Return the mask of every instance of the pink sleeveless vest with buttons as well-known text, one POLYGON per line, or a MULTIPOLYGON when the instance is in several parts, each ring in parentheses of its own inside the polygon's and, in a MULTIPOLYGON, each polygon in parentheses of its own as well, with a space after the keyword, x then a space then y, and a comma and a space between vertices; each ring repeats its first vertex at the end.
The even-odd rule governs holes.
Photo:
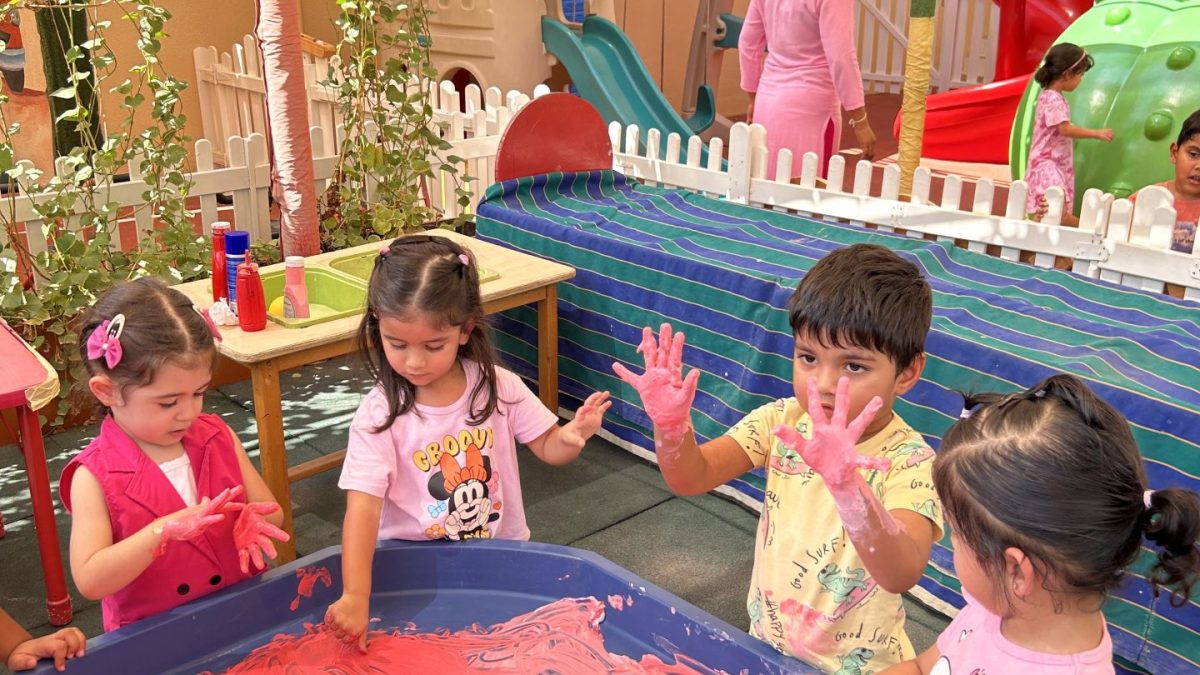
MULTIPOLYGON (((165 552, 127 586, 102 600, 104 630, 109 631, 207 595, 252 576, 241 573, 232 534, 234 518, 228 517, 193 540, 169 542, 165 552)), ((79 466, 86 466, 102 487, 109 512, 114 543, 134 534, 158 518, 175 512, 185 507, 181 497, 164 474, 110 417, 105 417, 98 437, 66 466, 60 480, 60 497, 69 512, 71 479, 79 466)), ((214 497, 223 490, 242 484, 241 472, 229 429, 217 415, 201 414, 182 439, 183 446, 189 457, 200 497, 214 497)))

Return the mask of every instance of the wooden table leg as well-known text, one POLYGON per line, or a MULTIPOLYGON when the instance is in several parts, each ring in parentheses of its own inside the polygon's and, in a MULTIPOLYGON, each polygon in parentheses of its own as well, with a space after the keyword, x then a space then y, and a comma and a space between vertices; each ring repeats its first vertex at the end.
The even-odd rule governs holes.
POLYGON ((283 563, 293 560, 296 556, 286 450, 284 443, 281 396, 278 364, 274 359, 250 364, 256 420, 263 479, 281 506, 283 517, 282 528, 293 537, 287 542, 277 542, 278 562, 283 563))
POLYGON ((557 285, 550 284, 546 289, 545 298, 537 302, 538 328, 539 396, 543 403, 557 415, 559 408, 558 344, 557 285))
POLYGON ((55 518, 53 501, 48 477, 44 446, 37 414, 26 405, 16 407, 20 432, 20 445, 25 461, 36 532, 46 587, 48 613, 50 625, 61 626, 71 622, 73 612, 70 598, 66 589, 63 565, 55 518))

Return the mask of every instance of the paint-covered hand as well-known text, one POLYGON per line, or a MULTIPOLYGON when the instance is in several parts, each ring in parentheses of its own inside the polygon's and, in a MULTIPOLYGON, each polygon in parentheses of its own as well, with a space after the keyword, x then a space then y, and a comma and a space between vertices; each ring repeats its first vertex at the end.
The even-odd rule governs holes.
POLYGON ((244 575, 250 572, 249 563, 253 561, 255 570, 265 568, 264 554, 272 560, 278 555, 272 539, 284 542, 290 540, 289 534, 266 520, 263 516, 279 511, 280 507, 276 502, 257 502, 243 505, 234 525, 233 534, 235 545, 238 551, 240 568, 244 575))
POLYGON ((637 351, 643 354, 646 372, 637 376, 620 363, 613 363, 614 372, 624 381, 638 391, 646 411, 653 423, 669 436, 681 437, 690 426, 690 414, 697 387, 700 372, 694 369, 682 377, 682 351, 684 343, 684 334, 680 332, 673 335, 669 323, 662 323, 659 339, 656 343, 651 327, 644 327, 642 341, 637 351))
POLYGON ((324 622, 329 629, 338 639, 348 642, 356 641, 360 651, 366 652, 367 646, 367 630, 369 622, 369 598, 344 594, 329 607, 324 618, 324 622))
POLYGON ((600 430, 604 415, 611 406, 610 393, 606 392, 596 392, 589 396, 582 406, 578 409, 574 418, 562 427, 559 437, 562 443, 568 447, 581 449, 589 438, 600 430))
POLYGON ((815 377, 808 380, 808 412, 812 425, 811 439, 807 439, 796 429, 781 425, 772 431, 784 444, 794 449, 809 466, 822 477, 831 491, 836 491, 850 483, 859 468, 886 470, 892 465, 889 459, 882 457, 867 457, 856 453, 856 443, 882 406, 881 398, 875 396, 854 420, 847 425, 849 380, 843 376, 838 382, 832 419, 826 418, 815 377))
POLYGON ((15 671, 33 669, 39 660, 45 658, 53 658, 55 670, 64 671, 67 660, 83 656, 86 648, 86 636, 77 628, 69 627, 48 635, 28 640, 17 645, 9 655, 6 664, 9 669, 15 671))
POLYGON ((186 541, 199 536, 210 527, 224 520, 227 513, 234 507, 229 503, 243 493, 243 487, 239 485, 224 490, 211 500, 206 497, 197 505, 180 510, 163 521, 158 535, 158 542, 153 554, 155 559, 165 553, 167 545, 170 541, 186 541))

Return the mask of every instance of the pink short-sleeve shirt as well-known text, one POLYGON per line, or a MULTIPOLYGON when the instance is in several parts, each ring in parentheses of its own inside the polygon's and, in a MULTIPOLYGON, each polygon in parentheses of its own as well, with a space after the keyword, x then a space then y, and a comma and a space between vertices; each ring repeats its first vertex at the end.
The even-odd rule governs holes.
POLYGON ((385 393, 378 387, 371 390, 361 403, 351 423, 347 452, 339 483, 341 489, 359 491, 384 499, 378 538, 406 540, 492 538, 523 540, 530 538, 523 507, 515 443, 533 441, 558 423, 558 417, 542 404, 516 374, 497 366, 496 371, 499 402, 496 412, 476 426, 468 423, 470 394, 481 373, 477 363, 462 361, 468 382, 460 399, 445 408, 416 405, 412 411, 397 418, 389 428, 377 433, 372 430, 386 420, 388 408, 385 393))

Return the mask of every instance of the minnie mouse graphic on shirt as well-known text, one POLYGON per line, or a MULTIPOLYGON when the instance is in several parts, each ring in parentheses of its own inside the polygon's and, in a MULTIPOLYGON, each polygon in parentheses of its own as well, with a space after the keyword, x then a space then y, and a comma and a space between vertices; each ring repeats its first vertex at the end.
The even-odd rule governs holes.
POLYGON ((491 477, 491 467, 490 458, 484 457, 476 444, 472 443, 465 450, 465 465, 459 466, 456 459, 449 454, 442 454, 439 460, 441 471, 431 475, 428 486, 429 492, 436 500, 446 500, 448 513, 444 524, 445 538, 456 541, 474 538, 491 538, 491 532, 487 525, 499 519, 501 515, 494 510, 487 483, 491 477))

